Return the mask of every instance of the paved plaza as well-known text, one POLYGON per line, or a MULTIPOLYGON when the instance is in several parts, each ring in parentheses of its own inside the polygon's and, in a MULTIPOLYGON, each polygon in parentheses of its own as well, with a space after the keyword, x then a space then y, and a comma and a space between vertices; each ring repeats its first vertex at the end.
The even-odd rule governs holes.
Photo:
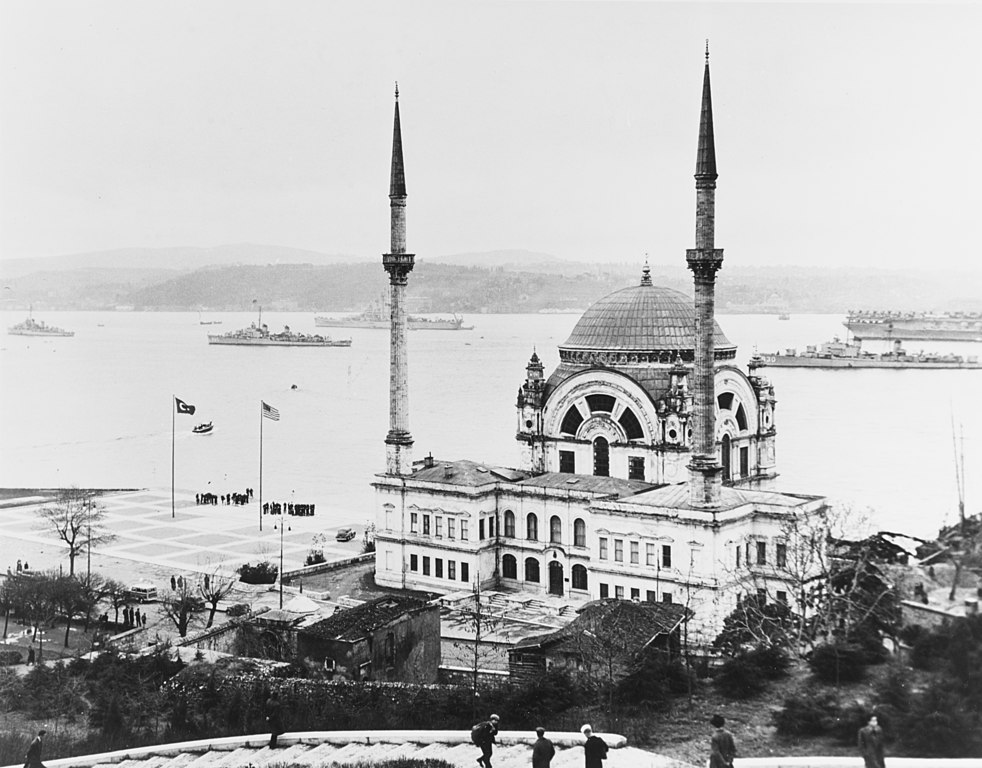
MULTIPOLYGON (((245 505, 196 505, 194 492, 177 490, 173 514, 170 488, 111 492, 98 496, 98 503, 104 507, 106 524, 117 538, 92 550, 91 571, 128 582, 150 580, 160 588, 169 587, 170 575, 194 576, 218 572, 229 574, 243 564, 268 560, 279 566, 281 547, 283 567, 286 571, 302 566, 316 534, 324 534, 322 549, 327 560, 341 559, 361 552, 362 528, 357 525, 358 537, 346 543, 335 540, 337 530, 348 525, 325 525, 325 516, 263 516, 261 532, 258 500, 245 505), (285 530, 278 527, 281 519, 287 524, 285 530)), ((0 568, 16 571, 17 560, 28 563, 32 570, 68 569, 67 549, 38 516, 38 509, 55 501, 53 495, 7 499, 0 507, 0 568)), ((86 552, 75 561, 76 573, 85 573, 89 565, 86 552)))

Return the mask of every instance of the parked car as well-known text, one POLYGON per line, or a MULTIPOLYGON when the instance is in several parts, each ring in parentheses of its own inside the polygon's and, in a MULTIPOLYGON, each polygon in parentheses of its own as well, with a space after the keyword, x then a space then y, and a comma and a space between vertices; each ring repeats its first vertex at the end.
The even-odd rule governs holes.
POLYGON ((339 541, 346 542, 351 540, 355 538, 356 534, 355 529, 348 527, 346 527, 339 530, 336 535, 336 539, 339 541))
POLYGON ((139 583, 131 586, 127 591, 129 597, 141 603, 155 602, 158 598, 157 590, 154 585, 146 583, 139 583))

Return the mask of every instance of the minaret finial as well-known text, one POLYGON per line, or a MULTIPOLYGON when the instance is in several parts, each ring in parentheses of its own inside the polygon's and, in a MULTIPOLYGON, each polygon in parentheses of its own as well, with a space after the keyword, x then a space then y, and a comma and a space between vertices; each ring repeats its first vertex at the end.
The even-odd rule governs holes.
MULTIPOLYGON (((399 96, 399 94, 398 81, 395 81, 395 99, 398 100, 399 96)), ((707 60, 708 58, 708 51, 707 53, 707 60)), ((708 45, 708 40, 707 42, 707 47, 708 45)))
POLYGON ((708 37, 705 42, 705 59, 707 64, 708 64, 709 58, 709 42, 708 37))

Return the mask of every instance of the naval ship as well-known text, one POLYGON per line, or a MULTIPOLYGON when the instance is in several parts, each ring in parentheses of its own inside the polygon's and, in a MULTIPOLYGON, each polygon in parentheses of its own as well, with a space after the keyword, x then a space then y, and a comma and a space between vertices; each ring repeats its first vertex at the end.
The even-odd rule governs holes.
POLYGON ((8 334, 14 335, 31 336, 60 337, 72 337, 75 335, 74 331, 68 331, 54 326, 50 326, 42 321, 35 321, 31 315, 24 321, 8 328, 8 334))
POLYGON ((926 312, 850 311, 844 324, 855 338, 871 340, 929 340, 982 342, 982 312, 952 312, 938 313, 926 312))
POLYGON ((977 356, 962 357, 957 355, 920 352, 909 354, 902 348, 899 340, 895 341, 892 351, 880 354, 863 351, 860 343, 849 343, 835 338, 818 346, 809 345, 802 354, 791 348, 782 353, 758 355, 754 362, 758 365, 775 367, 816 368, 834 369, 843 368, 938 369, 982 369, 977 356))
POLYGON ((284 331, 277 333, 271 333, 266 325, 262 323, 260 306, 258 322, 252 324, 247 328, 228 332, 224 334, 208 334, 208 343, 216 345, 269 346, 312 347, 351 347, 352 339, 333 339, 329 336, 324 336, 316 334, 293 333, 288 326, 284 326, 284 331))
MULTIPOLYGON (((353 328, 390 329, 390 303, 387 295, 383 294, 381 298, 373 302, 366 310, 359 314, 351 317, 338 318, 323 316, 315 316, 314 320, 317 327, 342 327, 353 328)), ((432 319, 424 317, 410 315, 407 319, 408 330, 473 330, 473 325, 465 326, 463 318, 454 315, 452 319, 432 319)))

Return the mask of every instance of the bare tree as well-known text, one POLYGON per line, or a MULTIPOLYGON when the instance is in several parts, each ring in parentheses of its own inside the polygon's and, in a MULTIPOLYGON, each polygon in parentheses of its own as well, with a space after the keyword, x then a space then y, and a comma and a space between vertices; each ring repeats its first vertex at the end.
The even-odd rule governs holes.
POLYGON ((163 599, 161 606, 164 613, 175 625, 180 637, 186 637, 188 629, 195 615, 204 609, 204 603, 187 580, 183 580, 176 590, 170 593, 163 599))
POLYGON ((50 506, 42 507, 39 512, 43 527, 52 532, 64 543, 68 550, 69 566, 69 575, 74 575, 76 558, 87 549, 109 542, 116 538, 110 531, 105 519, 105 510, 94 501, 95 493, 73 487, 61 491, 55 503, 50 506))
POLYGON ((455 609, 461 624, 468 636, 468 640, 460 640, 453 643, 454 647, 459 650, 466 659, 472 679, 472 718, 477 717, 476 710, 479 694, 479 673, 484 663, 491 654, 484 643, 487 636, 496 630, 499 624, 499 617, 494 614, 489 604, 482 602, 481 596, 480 577, 478 576, 472 587, 473 600, 464 607, 455 609))
POLYGON ((105 598, 114 612, 114 624, 118 624, 118 615, 120 609, 129 605, 131 601, 126 585, 118 580, 112 579, 106 579, 103 585, 103 590, 105 598))
POLYGON ((231 593, 235 586, 236 580, 222 575, 216 566, 210 573, 206 573, 198 586, 198 592, 204 603, 211 607, 206 624, 206 629, 212 626, 219 602, 223 600, 231 593))

